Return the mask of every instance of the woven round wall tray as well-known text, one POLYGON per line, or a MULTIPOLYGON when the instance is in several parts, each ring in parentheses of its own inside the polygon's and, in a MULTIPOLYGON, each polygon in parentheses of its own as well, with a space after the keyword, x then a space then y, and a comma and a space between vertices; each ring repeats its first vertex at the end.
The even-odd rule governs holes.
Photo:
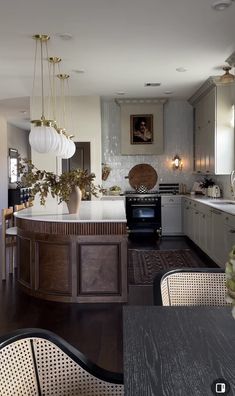
POLYGON ((149 190, 153 189, 157 182, 158 177, 157 173, 153 167, 151 165, 147 164, 138 164, 131 169, 128 175, 130 186, 135 189, 141 186, 144 186, 149 190))

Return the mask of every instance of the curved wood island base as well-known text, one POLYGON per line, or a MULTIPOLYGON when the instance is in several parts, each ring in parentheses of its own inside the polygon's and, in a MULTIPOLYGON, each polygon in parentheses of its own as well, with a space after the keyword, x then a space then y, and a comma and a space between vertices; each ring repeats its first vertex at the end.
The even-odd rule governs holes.
POLYGON ((24 291, 32 296, 51 301, 83 303, 116 302, 127 302, 127 243, 125 211, 123 202, 111 202, 91 201, 89 202, 82 202, 81 213, 83 208, 96 206, 98 211, 103 209, 101 220, 97 212, 94 219, 84 220, 79 216, 65 214, 49 215, 42 213, 33 214, 33 207, 15 214, 18 231, 17 253, 18 267, 18 280, 21 287, 24 291), (103 214, 109 209, 109 217, 103 214), (119 216, 115 215, 115 206, 119 216), (113 220, 108 219, 112 214, 113 220))

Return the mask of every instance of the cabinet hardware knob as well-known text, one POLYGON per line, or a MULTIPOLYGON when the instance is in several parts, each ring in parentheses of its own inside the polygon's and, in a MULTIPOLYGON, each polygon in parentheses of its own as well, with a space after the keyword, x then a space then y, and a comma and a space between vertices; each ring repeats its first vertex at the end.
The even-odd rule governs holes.
POLYGON ((222 214, 222 212, 215 210, 211 210, 212 213, 220 215, 222 214))
POLYGON ((199 212, 195 212, 196 216, 199 212))

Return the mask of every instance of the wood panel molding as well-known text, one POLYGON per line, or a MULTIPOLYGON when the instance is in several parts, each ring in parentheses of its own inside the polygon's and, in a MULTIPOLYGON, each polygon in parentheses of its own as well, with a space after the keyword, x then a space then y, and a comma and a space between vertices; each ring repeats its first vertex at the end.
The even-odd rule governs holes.
POLYGON ((24 291, 31 295, 42 299, 54 301, 83 303, 90 302, 127 302, 127 235, 52 235, 40 233, 35 233, 19 229, 18 234, 18 249, 19 283, 24 291), (25 241, 27 241, 27 251, 25 255, 25 241))
POLYGON ((60 223, 58 222, 35 221, 16 218, 16 224, 19 229, 35 233, 49 234, 58 235, 126 235, 127 232, 126 227, 126 223, 103 222, 91 223, 67 222, 69 223, 63 222, 60 223))

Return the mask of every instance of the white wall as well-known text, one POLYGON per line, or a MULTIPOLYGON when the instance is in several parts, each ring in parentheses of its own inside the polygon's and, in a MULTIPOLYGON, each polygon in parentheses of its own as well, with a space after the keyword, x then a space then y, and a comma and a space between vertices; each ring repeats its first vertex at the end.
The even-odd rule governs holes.
MULTIPOLYGON (((86 141, 91 143, 91 172, 94 172, 96 176, 96 184, 100 183, 101 179, 101 119, 100 98, 97 96, 83 96, 77 97, 65 98, 67 104, 69 102, 66 113, 67 117, 67 129, 70 135, 74 135, 73 141, 80 142, 86 141), (71 118, 69 112, 69 107, 71 107, 71 118)), ((51 154, 39 154, 32 150, 32 162, 40 169, 56 172, 56 171, 60 172, 61 166, 56 164, 56 157, 51 154)), ((40 104, 35 102, 33 111, 31 117, 34 119, 40 117, 40 104)), ((61 114, 62 110, 59 101, 57 104, 57 113, 61 114)))
POLYGON ((8 207, 8 160, 7 162, 8 156, 7 135, 7 122, 5 118, 0 116, 0 170, 1 168, 0 177, 0 209, 2 209, 8 207))
POLYGON ((232 196, 230 180, 230 175, 217 175, 219 176, 214 176, 212 177, 214 181, 218 184, 222 191, 222 196, 227 199, 234 199, 234 197, 232 196))
POLYGON ((112 100, 106 99, 102 101, 102 145, 103 149, 102 162, 109 164, 112 169, 107 181, 102 182, 103 187, 107 188, 113 185, 119 185, 123 191, 130 189, 129 181, 125 177, 133 166, 140 163, 146 163, 152 165, 158 173, 158 182, 169 183, 185 183, 190 191, 196 178, 193 174, 193 108, 187 101, 181 100, 171 100, 164 105, 164 155, 121 155, 120 144, 121 135, 120 118, 120 107, 112 100), (174 171, 172 168, 172 158, 177 154, 183 159, 183 171, 174 171))
POLYGON ((18 152, 22 158, 30 158, 31 154, 31 152, 29 142, 29 132, 14 126, 8 123, 7 124, 7 130, 8 148, 13 148, 18 150, 18 152))

